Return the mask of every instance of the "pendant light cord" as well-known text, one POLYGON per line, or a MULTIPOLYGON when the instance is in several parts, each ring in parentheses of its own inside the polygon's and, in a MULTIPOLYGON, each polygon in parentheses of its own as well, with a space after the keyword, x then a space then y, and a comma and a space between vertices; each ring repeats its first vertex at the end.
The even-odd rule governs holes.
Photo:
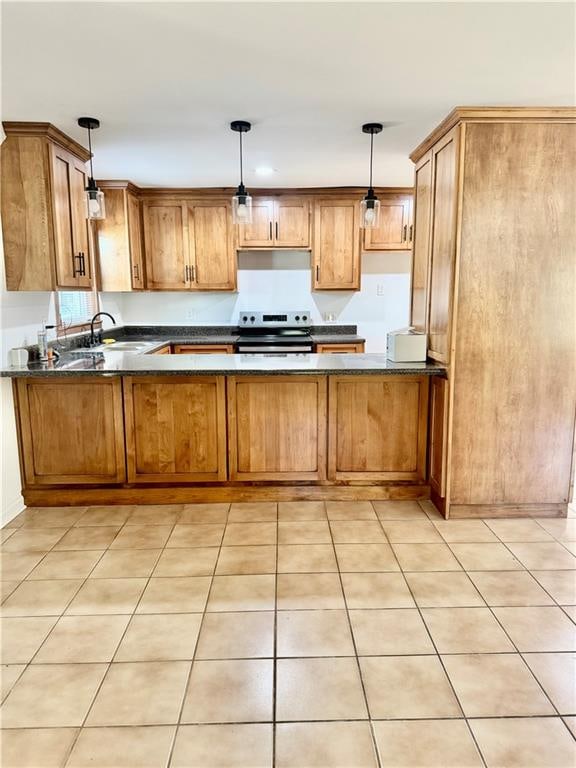
POLYGON ((375 133, 371 132, 370 149, 370 179, 369 188, 372 189, 373 169, 373 146, 374 134, 375 133))
POLYGON ((242 131, 239 132, 240 146, 240 183, 243 187, 243 154, 242 135, 242 131))
POLYGON ((92 129, 88 128, 88 141, 89 145, 90 161, 90 177, 93 179, 94 176, 93 171, 92 152, 91 141, 91 130, 92 129))

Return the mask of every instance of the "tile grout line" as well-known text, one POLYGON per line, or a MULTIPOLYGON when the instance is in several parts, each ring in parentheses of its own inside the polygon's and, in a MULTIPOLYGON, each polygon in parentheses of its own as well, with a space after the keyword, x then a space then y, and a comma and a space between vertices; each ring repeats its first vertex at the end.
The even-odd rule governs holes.
POLYGON ((378 768, 382 768, 382 764, 373 725, 366 689, 359 658, 358 651, 352 625, 348 603, 340 569, 340 565, 334 540, 330 519, 328 519, 328 525, 335 559, 336 559, 338 577, 340 585, 348 626, 353 647, 357 671, 361 686, 367 717, 367 721, 370 732, 373 750, 378 768))
POLYGON ((171 765, 177 738, 182 722, 181 722, 189 687, 193 669, 203 627, 211 592, 213 587, 216 570, 227 526, 231 507, 229 503, 226 513, 226 517, 221 535, 218 553, 213 568, 209 586, 204 605, 192 656, 188 673, 186 677, 182 698, 174 730, 174 734, 166 761, 167 768, 171 765))

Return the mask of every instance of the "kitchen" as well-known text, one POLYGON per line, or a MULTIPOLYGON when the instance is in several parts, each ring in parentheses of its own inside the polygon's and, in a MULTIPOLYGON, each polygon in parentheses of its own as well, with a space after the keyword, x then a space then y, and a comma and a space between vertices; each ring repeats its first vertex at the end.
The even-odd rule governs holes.
MULTIPOLYGON (((576 360, 574 331, 575 161, 573 88, 551 73, 565 70, 566 59, 535 34, 544 21, 560 33, 566 27, 561 8, 521 3, 516 10, 434 7, 437 30, 460 29, 459 50, 481 45, 496 10, 505 17, 481 89, 468 89, 455 72, 433 111, 420 90, 418 118, 398 102, 395 113, 364 90, 360 120, 330 90, 331 107, 314 111, 309 90, 290 92, 296 73, 283 72, 284 91, 276 94, 273 76, 249 95, 239 73, 219 61, 211 85, 229 101, 218 109, 197 80, 198 111, 179 116, 181 80, 139 58, 140 72, 121 71, 125 104, 106 102, 114 65, 82 100, 65 67, 49 86, 67 105, 51 109, 40 96, 47 74, 27 94, 18 88, 34 66, 14 44, 35 12, 55 37, 81 23, 93 39, 110 41, 109 22, 131 23, 128 6, 77 7, 68 18, 53 4, 9 5, 8 92, 3 117, 1 214, 5 289, 2 293, 3 566, 6 698, 2 707, 6 765, 147 765, 143 744, 153 752, 150 764, 180 766, 495 766, 569 766, 574 756, 574 705, 569 689, 576 648, 573 482, 576 360), (538 86, 514 66, 497 85, 497 66, 520 59, 529 46, 543 74, 538 86), (533 34, 510 51, 503 31, 522 17, 533 34), (155 84, 166 109, 148 117, 143 98, 155 84), (266 98, 285 114, 283 125, 266 98)), ((319 48, 332 55, 346 27, 376 15, 392 27, 421 19, 422 8, 383 3, 335 6, 283 4, 247 4, 164 7, 138 4, 149 40, 157 27, 173 40, 202 21, 214 46, 223 8, 250 37, 252 62, 266 47, 258 30, 310 21, 302 46, 322 20, 333 31, 319 48)), ((302 78, 306 64, 280 46, 302 78)), ((330 88, 321 67, 311 75, 317 87, 330 88)), ((173 48, 174 61, 202 55, 173 48)), ((352 95, 357 81, 349 71, 343 81, 352 95)), ((415 88, 421 64, 405 76, 415 88)), ((37 32, 38 55, 47 48, 37 32)))

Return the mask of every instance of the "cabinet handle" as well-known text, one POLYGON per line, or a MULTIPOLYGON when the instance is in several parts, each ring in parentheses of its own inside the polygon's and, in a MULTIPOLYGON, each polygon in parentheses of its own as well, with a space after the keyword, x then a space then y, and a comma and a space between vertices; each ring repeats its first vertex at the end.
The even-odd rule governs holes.
POLYGON ((189 275, 189 269, 188 265, 185 265, 185 282, 188 282, 189 280, 188 273, 189 275))
POLYGON ((404 225, 403 230, 402 242, 405 242, 407 239, 407 229, 408 229, 407 225, 404 225))
POLYGON ((135 280, 139 280, 139 268, 137 264, 136 263, 133 267, 134 278, 135 280))
POLYGON ((190 278, 192 282, 195 282, 196 278, 195 267, 195 265, 191 265, 190 269, 191 277, 192 278, 190 278))
POLYGON ((80 265, 80 254, 79 253, 76 255, 73 254, 73 277, 75 277, 80 274, 80 266, 79 266, 77 270, 76 265, 76 259, 78 259, 80 265))
POLYGON ((86 275, 85 260, 85 256, 84 252, 80 252, 81 260, 81 275, 84 276, 86 275))
POLYGON ((319 282, 319 265, 316 265, 316 281, 319 282))
POLYGON ((275 224, 275 236, 277 240, 279 236, 279 225, 277 221, 275 224))
POLYGON ((270 221, 269 224, 269 239, 272 240, 272 221, 270 221))
POLYGON ((411 224, 409 230, 409 241, 412 242, 413 240, 413 224, 411 224))

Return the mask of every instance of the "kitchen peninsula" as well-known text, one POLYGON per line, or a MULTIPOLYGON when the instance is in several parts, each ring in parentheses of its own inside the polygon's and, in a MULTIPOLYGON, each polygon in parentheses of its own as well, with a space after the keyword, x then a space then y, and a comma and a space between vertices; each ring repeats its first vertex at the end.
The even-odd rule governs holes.
POLYGON ((295 499, 428 498, 427 453, 429 378, 445 374, 443 366, 433 363, 392 363, 378 354, 310 355, 154 355, 166 341, 149 342, 140 353, 76 351, 64 354, 56 364, 31 363, 26 369, 4 369, 0 375, 13 377, 18 419, 24 496, 28 505, 111 503, 166 503, 180 501, 247 499, 295 499))

